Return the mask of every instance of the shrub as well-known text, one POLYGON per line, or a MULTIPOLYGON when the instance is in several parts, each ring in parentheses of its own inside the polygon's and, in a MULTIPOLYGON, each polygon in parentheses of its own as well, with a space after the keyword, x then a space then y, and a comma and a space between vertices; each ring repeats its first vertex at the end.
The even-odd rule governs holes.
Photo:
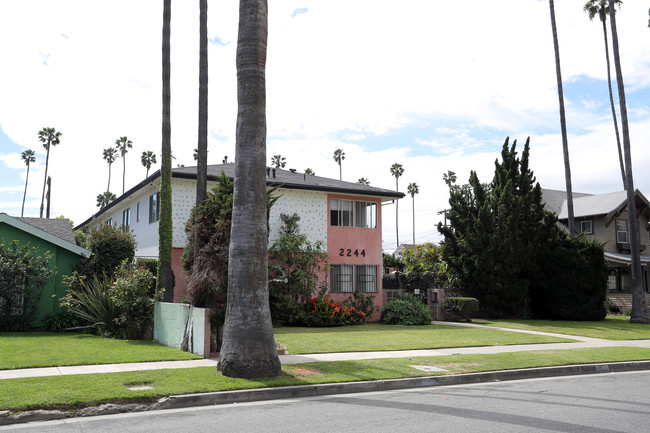
POLYGON ((426 325, 430 324, 432 320, 432 316, 428 306, 424 304, 421 300, 414 295, 410 294, 403 294, 395 300, 388 302, 382 310, 381 317, 382 322, 389 324, 395 324, 411 326, 412 325, 426 325))
POLYGON ((470 315, 479 310, 479 302, 476 298, 462 297, 448 297, 443 300, 443 304, 442 306, 445 311, 449 313, 458 315, 464 318, 467 322, 471 322, 470 315))
POLYGON ((325 295, 327 287, 323 287, 320 291, 318 296, 307 301, 306 304, 307 313, 304 320, 304 326, 325 327, 338 326, 357 325, 365 323, 366 319, 366 313, 357 309, 356 307, 342 303, 338 303, 325 295))
POLYGON ((44 317, 41 327, 43 331, 61 333, 71 328, 81 326, 82 322, 79 317, 68 311, 61 311, 44 317))
POLYGON ((356 289, 352 296, 350 296, 342 303, 348 307, 354 307, 358 311, 363 312, 364 322, 375 313, 378 309, 374 303, 375 296, 367 294, 356 289))
POLYGON ((37 312, 37 306, 42 294, 43 287, 57 273, 49 267, 51 256, 48 251, 42 254, 35 248, 31 248, 27 245, 19 245, 17 241, 13 241, 7 245, 0 243, 0 330, 15 331, 27 331, 37 312))
POLYGON ((82 259, 76 269, 82 274, 87 276, 94 275, 102 279, 104 275, 109 279, 113 278, 116 269, 124 260, 133 261, 135 255, 136 243, 134 236, 128 229, 111 225, 104 225, 92 230, 87 241, 87 247, 93 254, 90 259, 82 259))
POLYGON ((66 296, 61 299, 61 306, 84 321, 89 323, 97 328, 100 334, 108 336, 114 336, 116 325, 114 321, 118 314, 116 305, 109 292, 111 284, 111 280, 105 278, 101 279, 94 275, 90 281, 81 280, 81 290, 76 290, 68 288, 66 296))

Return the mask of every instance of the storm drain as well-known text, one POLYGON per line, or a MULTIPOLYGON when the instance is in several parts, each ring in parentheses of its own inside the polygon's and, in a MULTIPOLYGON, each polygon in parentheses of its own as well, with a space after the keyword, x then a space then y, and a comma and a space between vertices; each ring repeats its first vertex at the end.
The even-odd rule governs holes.
POLYGON ((438 367, 425 365, 410 365, 410 367, 411 367, 424 372, 446 372, 448 371, 438 367))
POLYGON ((132 390, 130 391, 149 390, 154 388, 151 384, 145 384, 147 383, 143 384, 128 384, 126 385, 127 389, 132 390))

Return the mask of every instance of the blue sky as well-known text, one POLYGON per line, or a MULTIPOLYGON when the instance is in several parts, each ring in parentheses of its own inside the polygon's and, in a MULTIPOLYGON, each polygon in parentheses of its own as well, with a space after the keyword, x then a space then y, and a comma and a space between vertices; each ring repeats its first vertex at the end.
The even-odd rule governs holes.
MULTIPOLYGON (((485 183, 493 177, 493 165, 507 136, 521 144, 531 137, 531 166, 543 188, 564 189, 564 180, 556 83, 548 2, 539 0, 502 0, 499 10, 484 0, 445 2, 438 0, 354 0, 285 0, 270 3, 267 72, 268 160, 277 153, 286 157, 289 167, 302 171, 309 167, 319 175, 338 178, 338 166, 333 159, 334 149, 344 149, 343 179, 353 182, 364 176, 376 187, 396 188, 388 169, 395 161, 406 169, 398 184, 401 192, 413 181, 421 187, 415 199, 416 241, 437 241, 438 212, 447 206, 447 193, 441 174, 453 169, 463 182, 474 169, 485 183)), ((160 151, 161 2, 153 0, 115 0, 108 9, 102 3, 81 0, 0 2, 0 39, 13 42, 0 45, 0 57, 5 65, 0 83, 0 212, 20 216, 26 169, 19 154, 29 147, 37 152, 37 161, 30 169, 25 216, 38 216, 43 182, 45 154, 36 132, 49 125, 62 132, 61 145, 52 149, 49 168, 53 189, 52 216, 66 215, 79 224, 97 211, 96 196, 105 189, 108 173, 101 151, 126 134, 135 146, 126 156, 126 189, 143 180, 146 171, 139 162, 142 151, 160 151)), ((585 0, 556 2, 574 191, 604 193, 622 189, 609 104, 601 24, 589 21, 582 9, 585 0)), ((617 18, 629 116, 635 185, 649 197, 650 181, 644 170, 650 163, 650 39, 647 2, 625 2, 617 18)), ((235 54, 237 31, 237 2, 209 2, 210 76, 209 163, 220 163, 225 154, 234 159, 236 104, 235 54)), ((198 61, 198 5, 174 1, 172 13, 172 145, 176 164, 191 165, 197 141, 198 61)), ((412 200, 407 196, 399 205, 400 242, 412 242, 412 200)), ((395 216, 390 205, 384 215, 384 249, 395 249, 395 216)), ((122 160, 117 160, 112 169, 111 191, 121 192, 122 160)))

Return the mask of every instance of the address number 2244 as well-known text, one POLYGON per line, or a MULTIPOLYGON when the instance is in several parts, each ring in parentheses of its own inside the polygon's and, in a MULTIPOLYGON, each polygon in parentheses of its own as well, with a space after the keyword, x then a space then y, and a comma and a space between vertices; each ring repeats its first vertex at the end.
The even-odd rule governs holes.
POLYGON ((361 255, 361 256, 366 257, 366 252, 364 248, 360 251, 357 249, 353 250, 348 248, 349 249, 340 248, 339 252, 339 256, 345 256, 350 257, 353 255, 357 257, 361 255))

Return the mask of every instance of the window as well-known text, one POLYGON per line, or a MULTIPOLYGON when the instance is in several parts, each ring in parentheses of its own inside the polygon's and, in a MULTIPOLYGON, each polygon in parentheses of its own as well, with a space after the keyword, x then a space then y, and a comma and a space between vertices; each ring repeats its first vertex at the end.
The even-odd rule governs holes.
POLYGON ((357 201, 355 204, 355 227, 372 228, 377 228, 377 203, 373 202, 357 201))
POLYGON ((353 205, 353 201, 349 200, 333 199, 330 202, 330 220, 332 226, 343 226, 348 227, 352 226, 353 205))
POLYGON ((377 272, 378 266, 368 265, 355 265, 356 277, 356 290, 366 293, 373 292, 378 292, 377 276, 377 272))
POLYGON ((616 220, 616 237, 617 243, 625 244, 629 242, 628 240, 627 221, 625 220, 616 220))
POLYGON ((137 202, 136 207, 136 222, 139 222, 140 220, 140 202, 137 202))
POLYGON ((581 228, 580 232, 582 233, 589 234, 593 234, 593 230, 592 221, 590 220, 585 220, 587 221, 582 221, 580 222, 581 226, 581 228))
POLYGON ((153 194, 149 198, 149 223, 153 223, 159 221, 160 205, 160 193, 158 192, 153 194))
POLYGON ((356 290, 366 293, 374 293, 378 292, 378 280, 377 276, 378 270, 378 266, 374 265, 330 265, 330 292, 345 293, 351 293, 356 290))
POLYGON ((122 225, 124 226, 128 226, 130 225, 131 217, 131 212, 129 207, 128 209, 127 209, 123 211, 122 220, 122 225))
POLYGON ((331 277, 330 280, 330 292, 340 292, 349 293, 353 292, 353 265, 331 265, 330 272, 331 277))
POLYGON ((112 225, 113 223, 113 222, 112 218, 110 218, 106 221, 106 225, 112 225))

